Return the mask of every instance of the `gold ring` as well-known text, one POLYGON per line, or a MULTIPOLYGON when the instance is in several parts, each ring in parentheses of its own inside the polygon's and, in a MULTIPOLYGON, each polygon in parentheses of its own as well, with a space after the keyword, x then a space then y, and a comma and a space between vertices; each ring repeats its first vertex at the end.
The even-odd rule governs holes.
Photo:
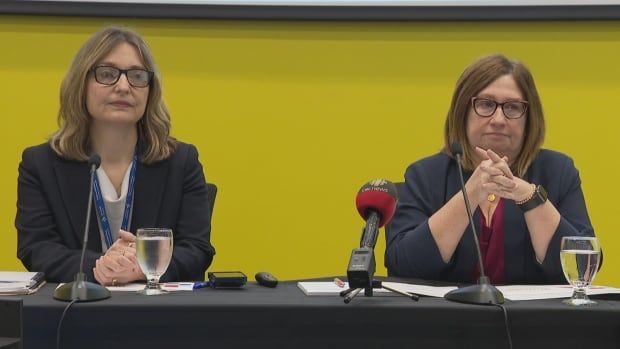
POLYGON ((112 286, 117 286, 118 283, 116 279, 112 279, 112 286))
POLYGON ((131 241, 128 245, 128 247, 133 248, 134 247, 134 243, 132 242, 131 241))

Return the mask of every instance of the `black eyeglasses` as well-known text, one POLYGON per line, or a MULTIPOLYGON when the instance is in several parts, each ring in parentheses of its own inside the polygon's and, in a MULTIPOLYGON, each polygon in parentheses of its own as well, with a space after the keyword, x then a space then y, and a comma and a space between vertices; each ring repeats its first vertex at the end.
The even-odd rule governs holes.
POLYGON ((480 97, 473 97, 472 100, 473 108, 477 115, 481 117, 489 117, 493 115, 498 107, 502 109, 504 116, 509 119, 517 119, 522 117, 526 113, 528 106, 528 101, 506 101, 501 103, 491 99, 480 97))
POLYGON ((134 87, 147 87, 153 78, 154 72, 143 69, 136 68, 132 69, 119 69, 115 67, 101 65, 103 66, 96 66, 91 69, 97 82, 104 85, 115 85, 120 78, 121 74, 125 74, 126 77, 129 84, 134 87))

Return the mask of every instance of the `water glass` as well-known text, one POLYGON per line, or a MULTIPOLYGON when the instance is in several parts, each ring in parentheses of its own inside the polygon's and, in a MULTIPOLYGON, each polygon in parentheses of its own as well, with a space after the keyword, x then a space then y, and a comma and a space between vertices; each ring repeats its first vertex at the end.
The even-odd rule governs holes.
POLYGON ((145 288, 137 293, 148 295, 158 295, 168 293, 160 287, 159 280, 168 268, 172 256, 173 246, 173 234, 171 229, 163 228, 142 228, 137 230, 136 241, 137 259, 140 267, 147 279, 147 284, 145 288))
POLYGON ((562 238, 560 255, 562 268, 565 276, 568 282, 573 285, 573 294, 571 298, 563 301, 563 303, 576 306, 597 304, 587 297, 587 288, 592 282, 598 270, 601 252, 599 243, 596 237, 570 236, 562 238))

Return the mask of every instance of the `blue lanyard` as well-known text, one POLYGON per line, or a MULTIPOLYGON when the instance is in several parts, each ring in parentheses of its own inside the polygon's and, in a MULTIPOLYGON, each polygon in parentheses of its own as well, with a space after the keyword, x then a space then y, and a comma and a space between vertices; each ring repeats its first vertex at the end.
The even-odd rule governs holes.
MULTIPOLYGON (((94 201, 96 206, 96 210, 100 225, 104 235, 108 249, 113 243, 112 234, 104 203, 98 178, 95 174, 93 184, 94 201)), ((130 171, 128 191, 125 202, 125 206, 121 228, 122 230, 129 231, 129 223, 131 216, 133 202, 137 157, 137 151, 134 155, 130 171)))

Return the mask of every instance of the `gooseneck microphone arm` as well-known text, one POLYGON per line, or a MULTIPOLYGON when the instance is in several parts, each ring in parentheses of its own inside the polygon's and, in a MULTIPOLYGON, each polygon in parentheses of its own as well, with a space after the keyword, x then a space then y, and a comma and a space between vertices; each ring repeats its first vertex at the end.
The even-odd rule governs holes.
POLYGON ((478 260, 478 264, 480 272, 480 277, 488 280, 484 268, 480 246, 474 223, 473 218, 471 207, 465 185, 463 174, 461 159, 461 155, 458 151, 455 155, 458 166, 459 177, 465 204, 470 226, 471 231, 475 244, 478 260))
POLYGON ((100 157, 95 154, 90 157, 89 161, 90 173, 90 187, 88 199, 86 219, 83 238, 83 244, 82 248, 79 268, 78 275, 82 275, 82 279, 84 279, 83 272, 83 267, 85 256, 86 248, 88 241, 88 232, 90 225, 91 212, 92 208, 93 194, 93 188, 92 183, 94 182, 94 178, 96 171, 100 165, 101 161, 100 157))
POLYGON ((476 250, 480 275, 478 280, 478 284, 464 287, 456 289, 445 294, 444 298, 451 301, 473 304, 495 305, 504 303, 504 298, 502 293, 496 287, 492 286, 489 279, 485 273, 480 246, 473 219, 471 208, 465 186, 461 161, 462 150, 459 144, 453 143, 451 146, 451 153, 455 155, 458 167, 461 189, 464 197, 465 205, 476 250))
POLYGON ((83 271, 83 267, 88 239, 88 235, 90 224, 90 219, 92 206, 93 186, 93 182, 96 170, 100 166, 101 160, 97 154, 92 154, 88 162, 90 173, 89 192, 83 241, 79 269, 75 277, 75 281, 63 285, 57 288, 54 292, 54 298, 58 300, 65 301, 87 302, 101 300, 109 298, 111 294, 109 290, 101 285, 86 281, 85 275, 83 271))

